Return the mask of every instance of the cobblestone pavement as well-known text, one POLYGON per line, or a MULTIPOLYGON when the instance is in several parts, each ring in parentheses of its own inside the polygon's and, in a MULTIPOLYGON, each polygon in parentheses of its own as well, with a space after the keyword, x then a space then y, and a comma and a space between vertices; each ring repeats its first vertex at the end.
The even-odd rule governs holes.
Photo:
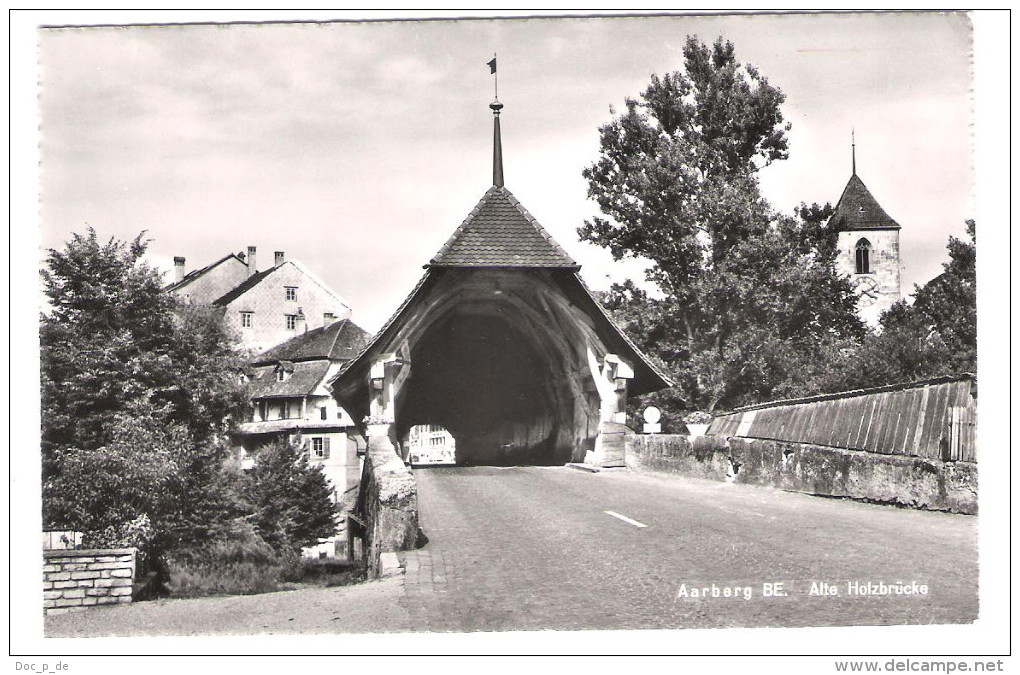
POLYGON ((952 623, 973 621, 977 616, 977 518, 925 512, 788 493, 771 489, 612 470, 592 474, 565 467, 448 467, 417 470, 421 524, 430 543, 418 550, 400 554, 405 568, 403 604, 415 631, 565 630, 753 626, 817 626, 952 623), (928 595, 847 595, 848 583, 925 584, 928 595), (765 597, 762 584, 781 582, 785 596, 765 597), (823 582, 836 588, 839 596, 810 595, 813 582, 821 592, 823 582), (706 598, 693 598, 694 588, 709 590, 706 598), (606 514, 610 510, 646 527, 606 514), (682 586, 689 597, 678 597, 682 586))

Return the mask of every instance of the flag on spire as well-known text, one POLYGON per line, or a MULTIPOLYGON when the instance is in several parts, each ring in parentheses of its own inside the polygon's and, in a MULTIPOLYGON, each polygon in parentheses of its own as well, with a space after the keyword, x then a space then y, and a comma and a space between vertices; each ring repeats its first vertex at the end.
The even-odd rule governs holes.
POLYGON ((497 71, 497 61, 495 55, 494 58, 486 64, 490 67, 490 74, 495 74, 497 71))

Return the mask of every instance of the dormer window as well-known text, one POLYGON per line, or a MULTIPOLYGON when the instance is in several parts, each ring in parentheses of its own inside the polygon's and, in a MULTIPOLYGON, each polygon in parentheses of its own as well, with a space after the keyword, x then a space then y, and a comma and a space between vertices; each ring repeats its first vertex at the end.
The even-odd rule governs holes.
POLYGON ((276 366, 275 370, 276 380, 279 382, 285 382, 290 376, 294 369, 293 363, 289 361, 282 361, 276 366))
POLYGON ((861 238, 856 245, 856 267, 856 274, 870 274, 870 259, 871 243, 865 238, 861 238))
POLYGON ((285 299, 288 301, 296 301, 296 295, 297 287, 289 286, 285 288, 285 299))

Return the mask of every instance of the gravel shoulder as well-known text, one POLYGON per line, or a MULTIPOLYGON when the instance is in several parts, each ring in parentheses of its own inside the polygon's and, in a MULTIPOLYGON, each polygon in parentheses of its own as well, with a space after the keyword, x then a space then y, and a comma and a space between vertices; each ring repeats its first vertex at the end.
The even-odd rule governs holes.
POLYGON ((400 576, 356 585, 327 588, 313 588, 256 595, 150 601, 50 616, 45 618, 45 637, 161 636, 356 633, 406 632, 410 627, 407 611, 398 603, 404 592, 400 576))

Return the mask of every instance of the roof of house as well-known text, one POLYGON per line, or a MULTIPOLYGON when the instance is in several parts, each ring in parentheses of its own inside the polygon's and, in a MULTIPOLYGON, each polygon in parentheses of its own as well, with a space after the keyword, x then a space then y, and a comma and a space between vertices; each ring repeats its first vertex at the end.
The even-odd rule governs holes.
POLYGON ((235 258, 247 267, 247 263, 237 254, 231 253, 209 264, 202 268, 194 270, 188 273, 179 281, 167 285, 164 289, 165 292, 171 292, 195 280, 231 258, 235 258))
POLYGON ((840 230, 877 229, 899 229, 900 225, 888 215, 873 196, 860 178, 854 173, 851 177, 842 194, 833 215, 829 220, 830 226, 836 226, 840 230))
POLYGON ((234 432, 240 435, 247 436, 265 434, 274 434, 287 431, 293 432, 298 431, 312 430, 321 433, 325 430, 332 430, 339 431, 348 426, 340 420, 331 420, 325 421, 300 418, 287 418, 289 419, 248 422, 239 424, 234 432))
POLYGON ((236 299, 255 286, 279 268, 280 267, 271 267, 269 269, 254 273, 243 282, 219 298, 214 300, 212 304, 220 306, 225 306, 236 299))
POLYGON ((579 265, 555 242, 549 234, 505 187, 493 186, 485 194, 477 205, 432 259, 426 267, 506 267, 580 269, 579 265))
POLYGON ((286 341, 256 356, 251 363, 257 365, 268 364, 283 360, 295 362, 320 359, 336 360, 349 360, 357 356, 370 339, 370 334, 346 318, 326 326, 310 330, 286 341))
POLYGON ((308 269, 295 260, 288 260, 283 263, 253 274, 235 288, 213 301, 213 305, 226 306, 256 286, 276 271, 288 265, 292 266, 299 271, 345 306, 350 307, 346 300, 340 296, 308 269))
POLYGON ((306 396, 312 394, 317 387, 321 384, 330 367, 330 361, 323 359, 293 363, 286 367, 281 364, 277 365, 264 365, 255 368, 251 383, 251 398, 276 398, 306 396), (276 375, 277 371, 281 368, 288 373, 284 381, 279 381, 276 375))

